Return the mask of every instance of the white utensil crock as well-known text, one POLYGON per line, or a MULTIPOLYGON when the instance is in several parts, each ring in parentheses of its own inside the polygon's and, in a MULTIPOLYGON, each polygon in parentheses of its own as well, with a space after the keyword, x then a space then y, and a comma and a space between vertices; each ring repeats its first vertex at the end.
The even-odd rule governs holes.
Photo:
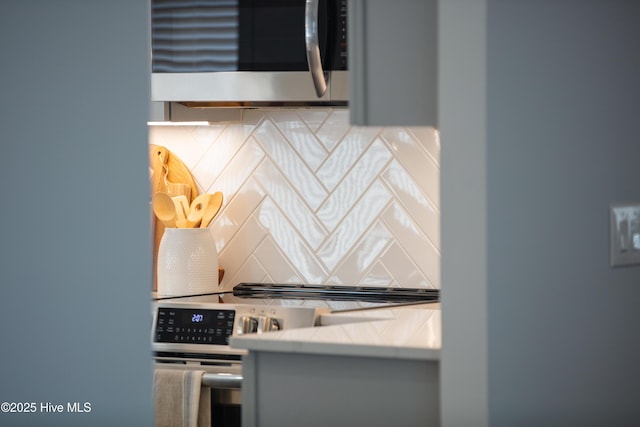
POLYGON ((216 291, 218 284, 218 256, 216 246, 211 231, 207 228, 166 228, 159 244, 157 268, 157 292, 159 296, 177 296, 203 294, 216 291))

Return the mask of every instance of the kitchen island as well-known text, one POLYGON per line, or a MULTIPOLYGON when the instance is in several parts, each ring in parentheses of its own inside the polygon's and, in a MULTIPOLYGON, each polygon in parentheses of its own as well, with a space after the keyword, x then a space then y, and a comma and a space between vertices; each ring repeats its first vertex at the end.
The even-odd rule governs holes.
POLYGON ((322 316, 320 327, 296 329, 233 337, 230 345, 250 351, 243 359, 243 425, 260 427, 281 426, 388 426, 392 425, 413 426, 439 426, 439 366, 441 343, 441 320, 439 303, 432 303, 390 308, 329 313, 322 316))

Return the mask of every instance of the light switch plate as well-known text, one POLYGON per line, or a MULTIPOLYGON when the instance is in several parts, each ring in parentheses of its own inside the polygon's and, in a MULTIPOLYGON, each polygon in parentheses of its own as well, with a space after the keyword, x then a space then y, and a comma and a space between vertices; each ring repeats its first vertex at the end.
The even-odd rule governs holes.
POLYGON ((636 265, 640 265, 640 202, 636 204, 614 205, 610 206, 610 265, 614 267, 636 265))

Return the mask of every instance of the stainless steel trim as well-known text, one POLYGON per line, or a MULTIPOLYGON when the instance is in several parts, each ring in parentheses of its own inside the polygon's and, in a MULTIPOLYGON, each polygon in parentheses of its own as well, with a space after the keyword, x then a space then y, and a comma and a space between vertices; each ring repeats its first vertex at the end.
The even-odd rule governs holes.
MULTIPOLYGON (((290 105, 298 103, 311 105, 317 104, 346 105, 349 97, 348 71, 329 71, 328 89, 322 98, 318 98, 313 85, 309 81, 309 71, 297 72, 228 72, 206 73, 152 73, 151 78, 152 101, 158 101, 179 103, 183 102, 206 103, 235 103, 264 105, 283 103, 290 105)), ((200 120, 205 106, 199 108, 184 108, 192 111, 180 113, 184 118, 177 120, 200 120), (194 118, 187 118, 191 114, 194 118)), ((172 109, 168 118, 173 120, 174 113, 172 109)))
POLYGON ((225 374, 205 373, 202 378, 202 384, 205 386, 217 389, 242 389, 242 382, 243 378, 242 375, 232 374, 225 374))
POLYGON ((305 37, 307 60, 309 68, 313 81, 317 95, 320 99, 327 92, 327 84, 322 66, 318 37, 318 6, 319 0, 306 0, 305 11, 305 37))
MULTIPOLYGON (((151 77, 152 101, 195 102, 207 102, 211 101, 224 102, 329 102, 329 92, 319 99, 313 86, 309 81, 309 71, 289 72, 239 72, 184 73, 153 73, 151 77)), ((348 99, 345 92, 344 100, 348 99)))

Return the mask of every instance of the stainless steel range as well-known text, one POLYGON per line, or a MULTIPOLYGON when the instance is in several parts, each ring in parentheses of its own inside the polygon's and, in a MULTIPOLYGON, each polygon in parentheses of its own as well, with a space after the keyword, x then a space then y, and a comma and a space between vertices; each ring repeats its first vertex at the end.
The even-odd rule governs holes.
POLYGON ((231 348, 229 339, 234 335, 267 333, 280 330, 322 326, 322 314, 356 310, 364 310, 398 305, 421 304, 439 301, 439 290, 428 289, 299 285, 283 284, 242 283, 234 287, 233 292, 155 299, 153 305, 152 349, 156 367, 167 369, 195 369, 204 371, 202 383, 211 388, 211 423, 218 426, 240 426, 242 375, 242 360, 245 350, 231 348))

